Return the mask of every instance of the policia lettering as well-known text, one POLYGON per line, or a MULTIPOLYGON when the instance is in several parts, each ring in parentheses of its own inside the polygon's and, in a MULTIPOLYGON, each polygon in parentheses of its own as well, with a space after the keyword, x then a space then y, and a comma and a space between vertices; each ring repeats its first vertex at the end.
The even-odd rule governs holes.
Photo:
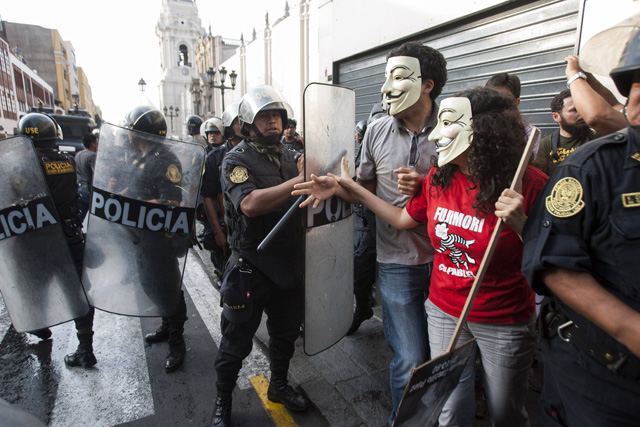
POLYGON ((91 214, 112 222, 135 228, 152 231, 161 231, 169 233, 190 233, 190 228, 193 223, 195 214, 195 208, 188 208, 144 202, 110 193, 94 187, 91 206, 91 214))
POLYGON ((22 234, 35 229, 40 229, 47 226, 56 224, 57 221, 54 215, 55 209, 53 202, 50 198, 44 198, 31 201, 25 205, 23 204, 5 209, 0 212, 0 241, 13 236, 22 234))

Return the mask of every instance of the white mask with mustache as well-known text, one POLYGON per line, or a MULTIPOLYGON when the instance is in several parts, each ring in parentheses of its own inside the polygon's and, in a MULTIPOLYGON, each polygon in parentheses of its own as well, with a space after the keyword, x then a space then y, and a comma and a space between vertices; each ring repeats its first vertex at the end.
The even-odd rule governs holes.
POLYGON ((442 100, 438 115, 438 123, 436 127, 429 136, 429 140, 435 142, 438 155, 438 166, 441 167, 452 161, 469 148, 472 138, 473 133, 471 127, 472 115, 470 99, 462 97, 453 97, 442 100))
POLYGON ((418 58, 405 56, 396 56, 388 58, 385 73, 386 80, 381 90, 384 95, 384 100, 388 106, 388 111, 390 115, 395 115, 405 110, 417 102, 420 97, 422 84, 420 65, 418 58))

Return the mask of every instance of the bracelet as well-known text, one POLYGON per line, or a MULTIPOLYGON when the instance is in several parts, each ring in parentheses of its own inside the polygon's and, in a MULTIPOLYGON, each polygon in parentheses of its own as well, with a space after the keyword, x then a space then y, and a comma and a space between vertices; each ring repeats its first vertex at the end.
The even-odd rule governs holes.
POLYGON ((569 88, 571 84, 572 83, 579 78, 580 78, 586 81, 587 79, 587 78, 586 74, 582 72, 579 72, 575 74, 567 81, 567 88, 569 88))

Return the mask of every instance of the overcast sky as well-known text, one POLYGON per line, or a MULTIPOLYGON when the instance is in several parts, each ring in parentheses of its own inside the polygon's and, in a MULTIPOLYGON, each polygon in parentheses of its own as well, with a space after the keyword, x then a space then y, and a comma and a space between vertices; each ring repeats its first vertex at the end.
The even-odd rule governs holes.
MULTIPOLYGON (((77 65, 83 68, 92 88, 94 101, 102 110, 104 120, 117 124, 130 109, 146 101, 136 85, 142 76, 147 83, 147 89, 144 95, 155 105, 159 103, 157 87, 161 78, 159 42, 155 30, 162 6, 162 0, 113 0, 97 2, 84 0, 6 0, 0 8, 0 16, 4 21, 37 25, 58 30, 62 38, 72 43, 76 53, 77 65)), ((196 0, 202 25, 208 31, 209 24, 213 34, 229 38, 239 39, 242 31, 246 39, 250 39, 254 26, 259 33, 264 28, 265 15, 268 10, 271 24, 283 15, 286 0, 196 0)), ((289 2, 290 7, 299 2, 294 0, 289 2)))

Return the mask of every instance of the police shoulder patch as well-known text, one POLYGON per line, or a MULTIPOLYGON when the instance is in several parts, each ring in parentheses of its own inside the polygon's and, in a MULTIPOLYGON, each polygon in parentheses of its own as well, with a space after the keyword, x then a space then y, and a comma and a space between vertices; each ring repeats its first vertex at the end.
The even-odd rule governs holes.
POLYGON ((546 199, 546 207, 548 212, 557 217, 561 218, 570 217, 578 213, 586 205, 582 199, 583 191, 581 184, 577 179, 570 177, 565 177, 558 181, 554 186, 550 194, 546 199))
POLYGON ((237 184, 240 183, 247 181, 248 177, 248 172, 246 167, 242 166, 236 166, 233 170, 230 175, 230 181, 237 184))
POLYGON ((635 192, 637 193, 628 193, 622 194, 622 198, 624 208, 636 207, 640 207, 640 192, 635 192))
POLYGON ((171 182, 175 183, 179 182, 181 179, 181 175, 180 171, 176 165, 172 164, 167 168, 166 175, 166 176, 171 182))
POLYGON ((22 191, 26 188, 27 184, 27 182, 24 178, 19 175, 13 175, 11 178, 11 183, 13 184, 13 188, 17 191, 22 191))

